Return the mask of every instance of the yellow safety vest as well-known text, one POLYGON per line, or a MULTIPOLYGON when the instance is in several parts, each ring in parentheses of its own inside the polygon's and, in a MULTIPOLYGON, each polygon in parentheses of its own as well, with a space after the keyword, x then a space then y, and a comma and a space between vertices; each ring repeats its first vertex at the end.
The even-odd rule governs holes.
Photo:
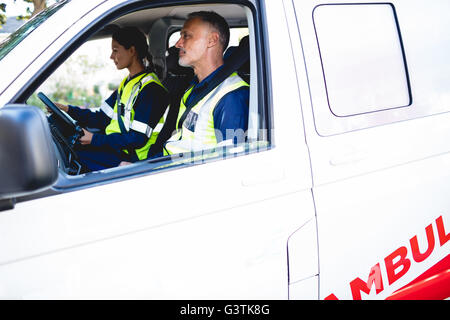
MULTIPOLYGON (((135 112, 133 107, 140 92, 145 86, 153 82, 165 89, 155 73, 145 73, 132 79, 125 84, 127 77, 123 79, 118 90, 118 96, 113 110, 105 101, 100 107, 103 112, 111 118, 110 124, 106 127, 105 132, 107 135, 113 133, 121 133, 117 115, 118 113, 118 102, 122 103, 124 107, 124 113, 121 117, 125 128, 127 132, 131 129, 144 134, 149 138, 146 144, 142 148, 134 150, 139 160, 146 159, 150 146, 155 143, 164 123, 168 108, 157 124, 153 129, 146 123, 138 121, 134 121, 134 116, 135 112)), ((128 153, 127 149, 122 151, 128 153)))
MULTIPOLYGON (((165 144, 164 151, 165 155, 195 151, 205 150, 215 148, 217 144, 216 134, 214 126, 214 119, 213 112, 220 99, 228 93, 244 86, 250 86, 235 73, 233 73, 224 81, 210 92, 191 109, 183 122, 182 126, 176 132, 165 144)), ((179 128, 178 122, 186 110, 185 102, 194 87, 190 87, 185 93, 180 102, 180 107, 177 120, 177 128, 179 128)))

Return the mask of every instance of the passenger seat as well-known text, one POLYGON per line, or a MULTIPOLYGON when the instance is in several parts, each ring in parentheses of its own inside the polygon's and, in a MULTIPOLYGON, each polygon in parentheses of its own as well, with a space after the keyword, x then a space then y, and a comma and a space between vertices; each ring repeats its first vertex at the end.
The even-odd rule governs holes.
POLYGON ((148 157, 152 157, 160 151, 165 143, 171 136, 175 128, 181 99, 183 95, 194 76, 193 68, 183 67, 178 64, 178 55, 179 49, 173 46, 169 48, 166 57, 166 74, 162 82, 163 84, 169 92, 170 98, 170 105, 166 120, 164 125, 154 145, 152 145, 149 151, 148 157))
MULTIPOLYGON (((245 57, 246 61, 243 64, 237 71, 238 75, 245 81, 249 84, 250 84, 250 62, 249 58, 249 54, 245 57)), ((247 35, 240 40, 239 45, 240 46, 232 46, 228 48, 227 49, 224 54, 224 60, 226 61, 234 51, 241 47, 241 48, 245 46, 249 49, 249 36, 247 35)))

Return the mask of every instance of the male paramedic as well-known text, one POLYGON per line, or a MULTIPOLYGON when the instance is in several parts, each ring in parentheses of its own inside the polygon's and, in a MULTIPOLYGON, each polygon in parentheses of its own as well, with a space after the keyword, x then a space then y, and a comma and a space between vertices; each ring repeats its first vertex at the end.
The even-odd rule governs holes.
POLYGON ((223 17, 214 12, 199 11, 190 13, 181 31, 180 38, 175 45, 179 50, 179 65, 193 68, 196 78, 181 98, 175 132, 165 145, 164 150, 165 155, 211 149, 219 146, 242 142, 248 126, 249 100, 249 85, 234 72, 220 84, 211 89, 211 82, 224 64, 223 54, 228 45, 230 35, 229 26, 223 17), (191 99, 195 98, 203 90, 211 90, 208 94, 188 109, 186 107, 191 99))

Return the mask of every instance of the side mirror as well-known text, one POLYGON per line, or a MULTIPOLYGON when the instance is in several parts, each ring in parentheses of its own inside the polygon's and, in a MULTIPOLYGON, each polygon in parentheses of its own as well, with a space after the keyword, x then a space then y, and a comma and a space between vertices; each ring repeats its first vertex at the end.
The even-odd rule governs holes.
POLYGON ((26 195, 36 192, 49 187, 55 182, 58 176, 58 167, 52 139, 47 120, 43 112, 38 108, 33 106, 19 105, 8 105, 0 109, 0 210, 5 209, 12 208, 15 197, 26 195))

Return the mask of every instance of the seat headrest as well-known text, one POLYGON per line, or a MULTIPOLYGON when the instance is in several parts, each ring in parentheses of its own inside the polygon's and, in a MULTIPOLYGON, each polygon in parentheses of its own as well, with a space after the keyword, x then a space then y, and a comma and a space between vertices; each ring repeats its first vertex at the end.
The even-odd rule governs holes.
POLYGON ((194 73, 193 72, 192 68, 180 66, 178 62, 179 58, 179 49, 174 46, 171 46, 167 51, 166 62, 167 72, 171 74, 172 75, 176 75, 180 76, 185 75, 191 75, 194 73))
POLYGON ((242 38, 239 43, 238 49, 242 49, 243 50, 248 54, 247 57, 246 62, 240 67, 239 71, 243 72, 248 74, 250 72, 250 68, 249 51, 250 50, 249 45, 249 36, 247 35, 242 38))
POLYGON ((241 39, 239 43, 240 48, 242 46, 246 46, 248 49, 249 45, 249 35, 247 35, 242 38, 241 39))
POLYGON ((238 47, 236 46, 232 46, 228 47, 224 53, 223 57, 225 61, 226 60, 230 57, 230 56, 238 47))
POLYGON ((249 82, 250 74, 249 45, 249 36, 247 35, 241 39, 238 46, 232 46, 227 49, 224 54, 224 61, 226 65, 233 65, 238 64, 237 70, 236 70, 241 77, 247 82, 249 82))

